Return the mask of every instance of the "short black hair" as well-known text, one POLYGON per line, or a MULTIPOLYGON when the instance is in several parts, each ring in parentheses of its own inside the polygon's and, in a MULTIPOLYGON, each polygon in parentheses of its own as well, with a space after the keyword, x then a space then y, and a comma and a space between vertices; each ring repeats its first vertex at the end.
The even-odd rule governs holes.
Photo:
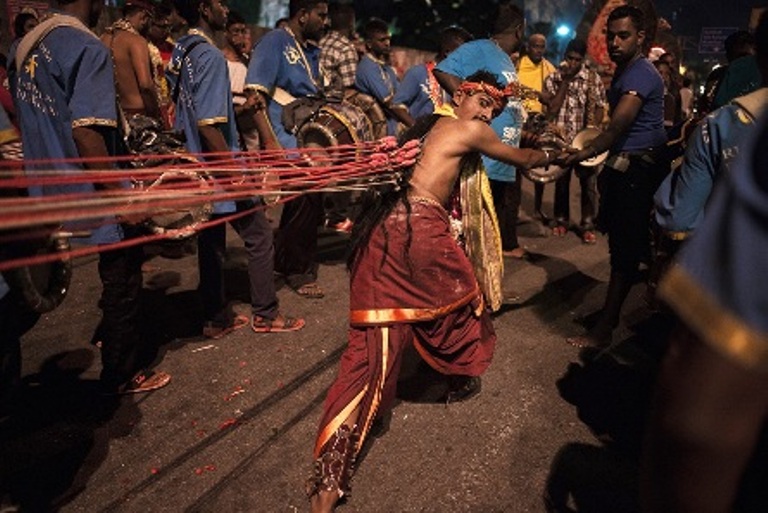
POLYGON ((755 37, 749 32, 745 30, 738 30, 727 37, 724 42, 724 46, 727 58, 729 62, 739 57, 749 54, 756 44, 755 37))
POLYGON ((582 39, 575 38, 571 40, 568 44, 565 50, 565 54, 572 52, 578 53, 582 57, 586 55, 587 51, 587 46, 586 42, 582 39))
POLYGON ((387 23, 383 20, 378 18, 371 18, 365 25, 363 31, 364 38, 368 40, 372 39, 375 34, 380 33, 389 33, 389 27, 387 23))
POLYGON ((174 4, 178 13, 187 23, 189 27, 193 27, 197 25, 200 19, 200 5, 211 5, 209 0, 174 0, 174 4))
POLYGON ((353 4, 331 3, 329 6, 329 16, 332 29, 346 28, 352 24, 355 19, 355 10, 353 4))
POLYGON ((292 18, 296 16, 302 10, 311 10, 319 4, 324 3, 328 4, 328 0, 290 0, 289 5, 289 17, 292 18))
POLYGON ((38 18, 36 15, 30 12, 20 12, 14 19, 14 34, 15 38, 20 38, 24 36, 24 27, 27 21, 31 19, 37 20, 38 18))
POLYGON ((609 23, 616 20, 627 18, 628 17, 637 31, 646 31, 646 24, 645 15, 643 11, 637 7, 629 5, 622 5, 612 10, 608 17, 607 22, 609 23))
POLYGON ((239 12, 230 10, 228 13, 225 28, 228 29, 233 25, 242 24, 247 24, 247 23, 243 16, 239 12))
POLYGON ((458 25, 451 25, 441 30, 439 37, 439 49, 442 51, 458 42, 464 43, 472 40, 473 36, 469 31, 458 25))
POLYGON ((524 14, 521 8, 508 0, 501 0, 498 5, 493 18, 493 22, 491 34, 501 34, 506 32, 510 32, 525 22, 524 14))

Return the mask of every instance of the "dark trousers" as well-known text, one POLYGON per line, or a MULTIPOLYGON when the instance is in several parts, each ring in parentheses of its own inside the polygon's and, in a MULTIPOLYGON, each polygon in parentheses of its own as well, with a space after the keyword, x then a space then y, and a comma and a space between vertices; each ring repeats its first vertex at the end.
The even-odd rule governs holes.
MULTIPOLYGON (((243 241, 246 252, 252 314, 274 320, 278 313, 278 304, 274 281, 274 250, 272 229, 262 208, 229 222, 243 241)), ((226 257, 226 224, 219 224, 201 231, 198 235, 198 247, 199 291, 203 304, 205 319, 227 325, 231 323, 234 315, 228 307, 223 274, 223 264, 226 257)), ((258 204, 251 201, 237 202, 238 211, 250 209, 258 204)))
POLYGON ((323 214, 323 195, 318 193, 304 194, 284 204, 278 232, 275 239, 275 270, 284 275, 289 286, 295 289, 307 284, 316 282, 317 276, 317 264, 316 260, 318 236, 318 225, 322 222, 323 214))
POLYGON ((597 201, 597 168, 577 166, 569 169, 555 182, 554 214, 557 225, 568 226, 570 218, 570 184, 571 176, 574 170, 579 181, 581 192, 580 204, 581 208, 581 227, 585 230, 594 230, 594 223, 597 201))
POLYGON ((14 405, 21 381, 21 359, 20 338, 25 333, 36 323, 40 316, 22 304, 20 297, 15 291, 11 291, 0 299, 0 415, 8 412, 14 405))
POLYGON ((502 249, 505 251, 510 251, 519 247, 517 235, 517 225, 521 200, 522 175, 516 171, 516 180, 512 182, 499 181, 491 179, 490 182, 494 206, 499 223, 502 242, 502 249))
POLYGON ((99 256, 98 269, 102 284, 102 293, 99 304, 102 311, 102 319, 98 329, 98 337, 102 342, 101 352, 103 369, 101 375, 102 384, 109 389, 116 387, 130 380, 140 368, 139 354, 142 349, 140 298, 142 287, 142 274, 143 250, 141 246, 133 246, 128 248, 102 252, 99 256))
POLYGON ((349 210, 352 197, 352 191, 339 191, 341 192, 329 193, 325 193, 324 196, 325 217, 329 226, 340 223, 351 217, 349 210))

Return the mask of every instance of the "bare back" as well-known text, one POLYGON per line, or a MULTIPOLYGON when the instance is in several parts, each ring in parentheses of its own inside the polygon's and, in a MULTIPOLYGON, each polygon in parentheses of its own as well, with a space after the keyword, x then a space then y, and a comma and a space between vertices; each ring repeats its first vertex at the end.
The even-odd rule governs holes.
POLYGON ((101 38, 105 45, 111 49, 114 61, 116 88, 121 106, 128 114, 137 112, 155 116, 155 109, 157 109, 157 100, 155 95, 154 102, 148 97, 155 94, 151 65, 147 41, 142 36, 127 31, 115 29, 113 33, 105 33, 101 38))

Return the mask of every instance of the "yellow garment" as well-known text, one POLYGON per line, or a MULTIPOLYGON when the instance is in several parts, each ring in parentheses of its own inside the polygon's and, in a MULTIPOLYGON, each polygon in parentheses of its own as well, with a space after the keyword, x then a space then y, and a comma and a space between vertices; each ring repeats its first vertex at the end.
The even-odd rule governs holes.
MULTIPOLYGON (((546 59, 542 59, 540 63, 534 64, 527 55, 520 58, 517 71, 519 82, 523 85, 539 92, 543 91, 544 83, 545 79, 556 70, 555 66, 546 59)), ((530 99, 526 99, 523 103, 525 110, 530 113, 543 113, 544 107, 538 100, 530 99)))

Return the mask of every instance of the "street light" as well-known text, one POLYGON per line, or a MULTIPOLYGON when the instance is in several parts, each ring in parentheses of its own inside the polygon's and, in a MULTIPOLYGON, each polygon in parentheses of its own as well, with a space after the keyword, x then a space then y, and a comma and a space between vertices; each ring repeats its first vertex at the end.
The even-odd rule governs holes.
POLYGON ((562 24, 556 29, 556 33, 558 37, 564 38, 568 36, 571 32, 571 31, 570 27, 564 24, 562 24))

